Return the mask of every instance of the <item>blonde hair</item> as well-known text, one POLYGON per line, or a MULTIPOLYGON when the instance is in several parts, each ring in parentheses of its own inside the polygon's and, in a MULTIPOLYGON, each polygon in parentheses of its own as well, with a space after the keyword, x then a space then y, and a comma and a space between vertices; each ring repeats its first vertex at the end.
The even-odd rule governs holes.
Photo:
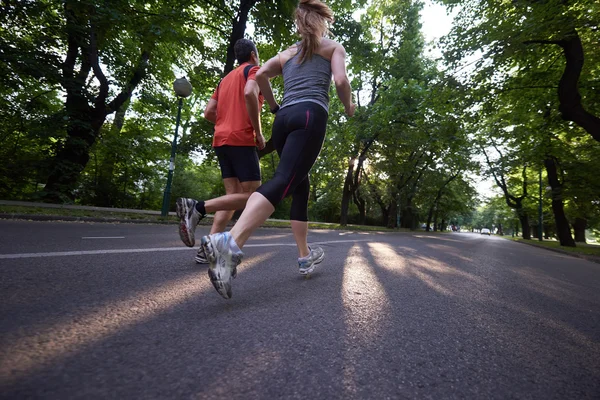
POLYGON ((330 32, 326 23, 334 21, 332 10, 325 4, 318 0, 300 0, 299 4, 295 12, 295 22, 299 33, 302 39, 301 41, 299 62, 302 63, 306 60, 311 58, 314 53, 318 48, 324 35, 330 32))

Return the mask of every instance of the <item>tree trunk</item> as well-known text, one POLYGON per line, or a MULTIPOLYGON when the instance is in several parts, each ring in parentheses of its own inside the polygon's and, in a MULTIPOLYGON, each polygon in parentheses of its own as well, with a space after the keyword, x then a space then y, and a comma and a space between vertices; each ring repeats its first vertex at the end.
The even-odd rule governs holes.
POLYGON ((90 158, 89 153, 91 147, 95 142, 100 127, 104 121, 106 116, 92 115, 87 104, 87 100, 68 98, 72 96, 67 96, 67 110, 71 109, 70 122, 67 128, 67 138, 58 151, 54 159, 46 182, 44 200, 57 203, 72 202, 75 197, 74 192, 81 172, 87 164, 90 158), (69 102, 85 102, 73 107, 69 107, 69 102), (93 116, 97 120, 92 120, 93 116))
POLYGON ((111 129, 103 135, 102 141, 109 144, 104 157, 101 163, 97 168, 98 176, 98 180, 96 186, 96 198, 92 205, 103 207, 113 207, 117 206, 118 196, 114 196, 117 191, 114 177, 115 169, 119 155, 113 146, 110 145, 110 141, 120 135, 125 120, 125 116, 130 103, 128 99, 117 111, 111 129))
POLYGON ((498 227, 498 231, 497 234, 501 236, 505 235, 504 234, 503 228, 501 223, 500 225, 499 223, 498 227))
POLYGON ((544 224, 544 239, 550 239, 550 229, 549 224, 544 224))
POLYGON ((406 207, 403 207, 400 214, 401 219, 400 224, 400 228, 410 229, 411 218, 410 209, 406 207))
POLYGON ((388 220, 386 226, 388 228, 395 228, 396 226, 397 205, 396 199, 392 199, 391 202, 388 207, 389 210, 388 215, 388 220))
POLYGON ((65 107, 67 122, 67 137, 52 160, 44 191, 45 200, 57 202, 72 201, 75 197, 75 192, 80 174, 90 160, 89 152, 96 139, 107 116, 120 108, 123 103, 130 98, 133 91, 141 81, 145 78, 152 45, 144 47, 141 51, 140 58, 131 72, 131 76, 113 100, 109 101, 110 84, 101 67, 100 54, 97 44, 98 34, 92 17, 76 10, 80 5, 74 1, 64 2, 68 37, 67 53, 62 66, 61 84, 66 93, 65 107), (87 81, 92 73, 98 82, 97 90, 88 86, 87 81))
POLYGON ((425 231, 426 230, 428 233, 431 229, 430 228, 431 221, 432 223, 434 209, 434 205, 432 205, 429 210, 428 215, 426 227, 425 231))
POLYGON ((351 189, 352 185, 352 181, 354 166, 354 160, 350 159, 348 169, 344 184, 342 196, 341 208, 340 225, 345 226, 347 225, 350 201, 352 197, 352 191, 351 189))
POLYGON ((376 193, 375 194, 375 200, 376 202, 379 206, 382 214, 382 218, 381 225, 382 226, 386 227, 388 224, 390 216, 390 208, 387 204, 383 202, 382 198, 376 193))
POLYGON ((361 225, 365 225, 366 221, 366 203, 364 199, 360 198, 358 198, 356 204, 359 210, 359 224, 361 225))
POLYGON ((527 44, 535 43, 540 44, 551 44, 560 46, 563 50, 566 62, 565 67, 558 86, 559 110, 563 119, 569 121, 573 121, 591 135, 596 141, 600 141, 600 119, 586 110, 581 103, 581 96, 578 89, 578 84, 584 64, 584 49, 577 30, 573 29, 564 35, 564 39, 560 40, 533 40, 524 42, 527 44))
POLYGON ((558 91, 558 95, 560 103, 559 109, 564 120, 573 121, 591 135, 596 141, 600 141, 600 119, 586 110, 581 103, 581 96, 578 90, 578 83, 584 64, 584 51, 581 40, 577 32, 573 30, 567 39, 558 41, 558 45, 562 47, 566 60, 565 70, 559 82, 558 91))
POLYGON ((245 33, 249 12, 259 0, 242 0, 240 4, 236 18, 232 22, 232 32, 229 38, 229 44, 228 44, 226 60, 224 71, 224 75, 226 75, 233 70, 235 59, 234 45, 238 40, 243 38, 245 33))
POLYGON ((551 158, 546 158, 544 161, 548 177, 548 181, 552 189, 552 209, 554 214, 557 231, 557 233, 561 246, 572 247, 577 247, 571 234, 569 222, 565 215, 562 194, 562 184, 559 182, 557 168, 555 159, 551 158))
POLYGON ((428 215, 427 223, 426 227, 426 231, 430 231, 430 225, 434 208, 437 210, 438 204, 440 200, 443 193, 445 187, 451 182, 459 175, 459 171, 449 177, 438 190, 434 201, 432 205, 429 210, 428 215))
POLYGON ((401 210, 401 216, 400 227, 407 229, 412 229, 413 214, 412 207, 412 197, 408 197, 406 200, 406 204, 401 204, 402 209, 401 210))
POLYGON ((531 238, 531 231, 529 223, 529 217, 526 213, 521 210, 520 211, 519 216, 519 220, 521 224, 522 231, 522 235, 523 239, 530 240, 531 238))
POLYGON ((587 220, 582 218, 576 218, 573 227, 575 235, 575 242, 578 243, 586 243, 585 228, 586 230, 587 224, 587 220))
POLYGON ((385 207, 383 203, 379 203, 382 215, 382 226, 386 226, 387 227, 389 219, 389 211, 390 211, 388 207, 385 207))

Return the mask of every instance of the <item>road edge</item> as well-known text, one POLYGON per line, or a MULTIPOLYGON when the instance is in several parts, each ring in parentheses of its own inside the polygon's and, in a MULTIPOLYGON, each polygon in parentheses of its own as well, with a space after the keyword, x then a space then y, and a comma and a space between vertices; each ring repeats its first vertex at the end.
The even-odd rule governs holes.
POLYGON ((562 254, 571 256, 582 259, 599 264, 600 264, 600 257, 595 256, 576 253, 565 250, 558 249, 544 246, 538 244, 534 242, 530 242, 522 240, 515 240, 505 239, 515 243, 519 243, 551 251, 562 254))

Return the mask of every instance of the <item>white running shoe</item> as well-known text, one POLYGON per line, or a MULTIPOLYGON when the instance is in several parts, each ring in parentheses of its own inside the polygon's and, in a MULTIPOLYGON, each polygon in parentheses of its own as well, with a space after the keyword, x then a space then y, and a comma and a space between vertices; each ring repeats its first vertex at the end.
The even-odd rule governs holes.
POLYGON ((232 296, 232 278, 235 278, 237 271, 237 267, 241 262, 243 258, 243 254, 236 244, 229 232, 224 232, 202 237, 201 243, 209 263, 208 274, 213 285, 222 297, 229 300, 232 296))
POLYGON ((198 264, 208 264, 209 262, 204 251, 204 247, 200 246, 195 257, 195 262, 198 264))
POLYGON ((199 213, 196 209, 197 200, 189 198, 178 198, 176 201, 176 215, 180 218, 179 231, 180 238, 186 246, 191 247, 195 246, 195 229, 199 222, 204 216, 199 213))
POLYGON ((314 247, 309 247, 310 252, 308 256, 299 258, 298 259, 299 270, 300 274, 305 275, 312 273, 316 265, 322 262, 324 258, 324 250, 320 247, 316 246, 314 247))

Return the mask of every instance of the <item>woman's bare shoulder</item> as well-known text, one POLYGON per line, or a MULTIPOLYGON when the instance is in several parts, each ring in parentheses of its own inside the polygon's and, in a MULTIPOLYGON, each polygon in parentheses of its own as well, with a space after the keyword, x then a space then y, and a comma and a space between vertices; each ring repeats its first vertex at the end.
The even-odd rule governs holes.
POLYGON ((318 54, 328 59, 331 59, 335 50, 338 49, 342 48, 343 50, 343 46, 339 43, 331 39, 325 38, 323 38, 319 47, 318 54))
POLYGON ((297 44, 293 44, 295 45, 292 45, 286 49, 279 53, 279 58, 282 66, 290 59, 295 55, 297 54, 298 50, 297 44))

